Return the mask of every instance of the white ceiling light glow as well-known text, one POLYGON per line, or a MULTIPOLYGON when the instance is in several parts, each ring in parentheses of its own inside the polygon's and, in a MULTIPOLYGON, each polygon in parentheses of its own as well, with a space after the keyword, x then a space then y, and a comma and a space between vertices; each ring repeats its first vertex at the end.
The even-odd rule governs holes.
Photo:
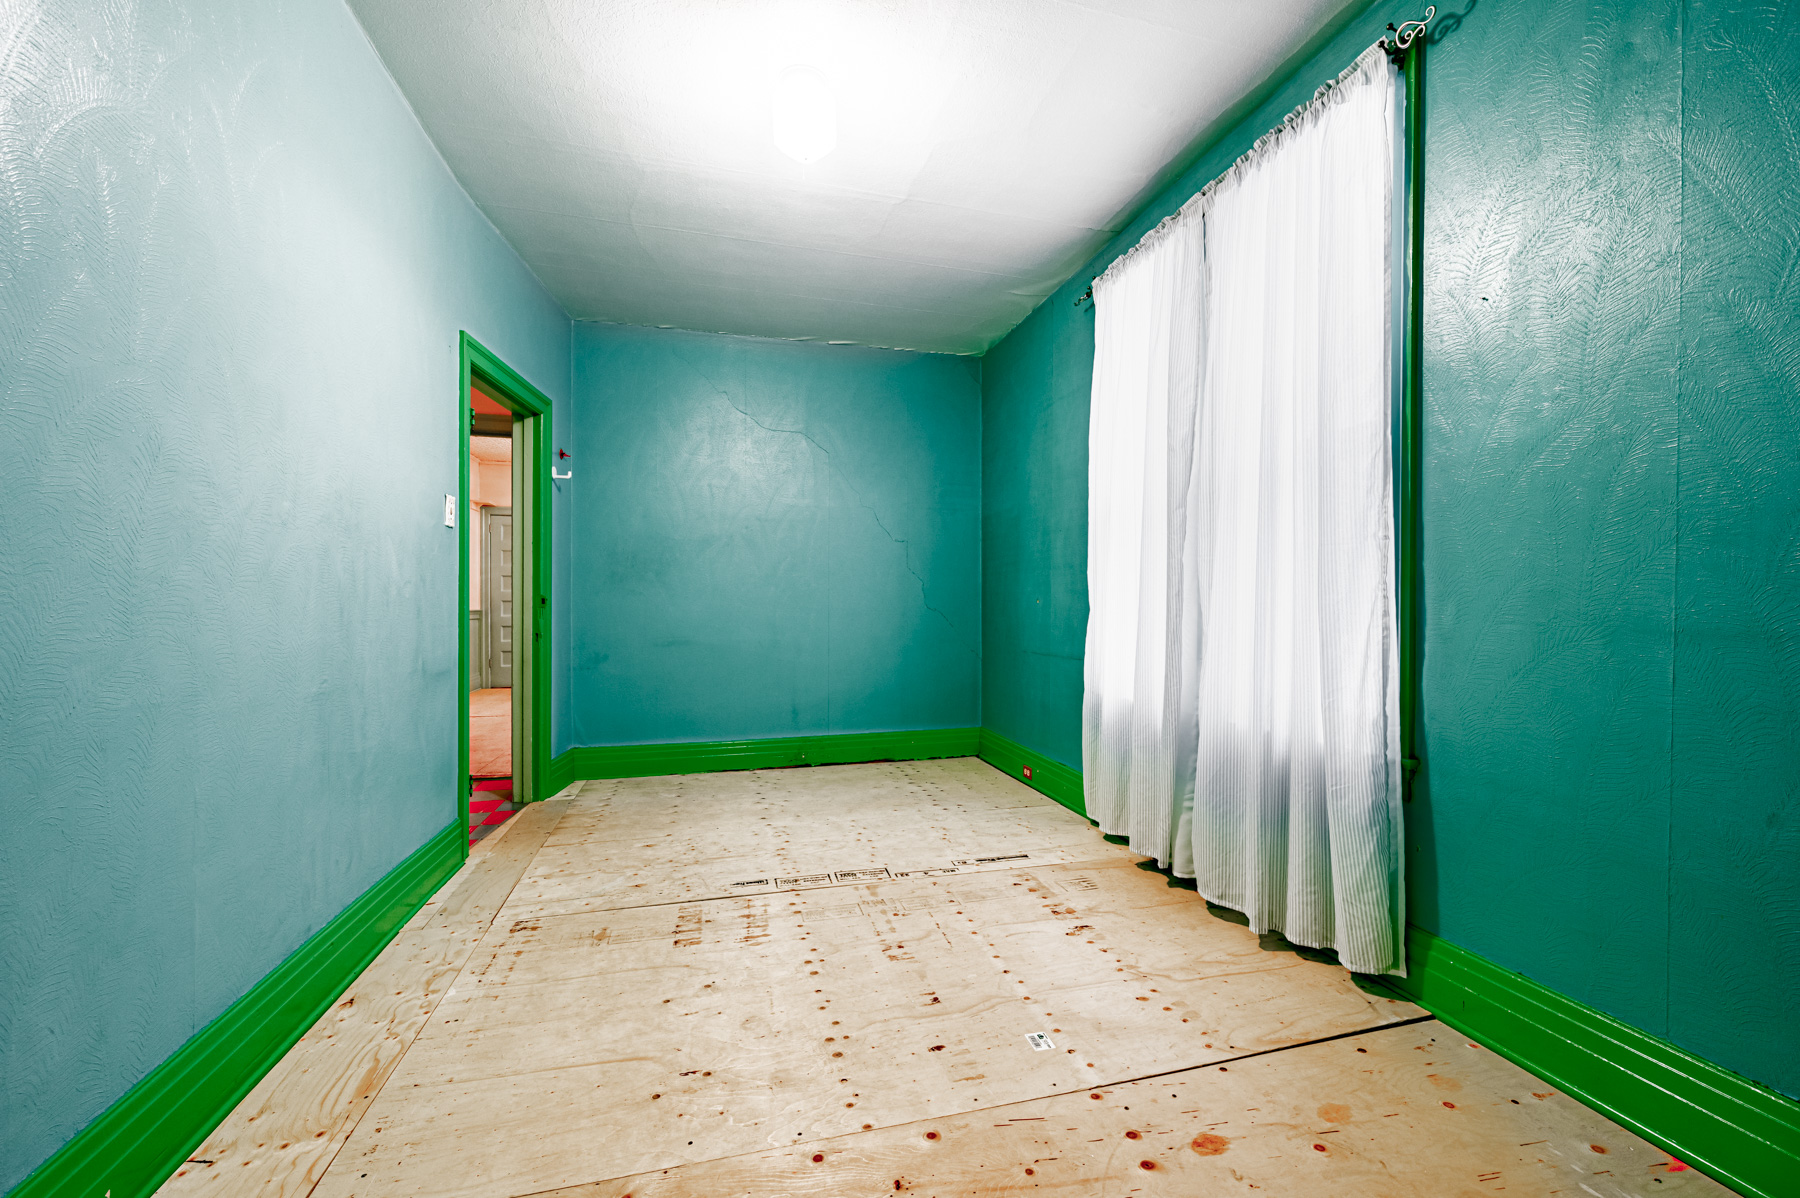
POLYGON ((837 132, 835 96, 821 71, 809 66, 791 66, 781 73, 775 89, 773 109, 773 134, 775 145, 785 154, 803 164, 816 162, 835 149, 837 132))
POLYGON ((1343 0, 552 0, 348 0, 458 179, 568 313, 577 319, 978 354, 1020 322, 1117 232, 1198 135, 1345 6, 1343 0), (795 67, 815 70, 812 79, 787 78, 795 67))

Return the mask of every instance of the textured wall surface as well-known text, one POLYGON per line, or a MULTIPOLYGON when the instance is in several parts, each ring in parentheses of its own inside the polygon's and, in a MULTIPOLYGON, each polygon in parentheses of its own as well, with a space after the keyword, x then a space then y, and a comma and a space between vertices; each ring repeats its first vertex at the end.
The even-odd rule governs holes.
POLYGON ((1452 940, 1659 1035, 1665 1035, 1671 601, 1674 574, 1680 95, 1679 23, 1676 3, 1598 6, 1566 0, 1517 12, 1479 9, 1436 48, 1428 70, 1426 417, 1423 466, 1427 643, 1423 682, 1425 773, 1413 810, 1413 919, 1452 940), (1521 41, 1522 21, 1543 34, 1521 41))
POLYGON ((1679 455, 1679 546, 1676 601, 1668 1016, 1669 1037, 1800 1097, 1800 401, 1800 7, 1775 0, 1754 4, 1698 1, 1684 8, 1683 195, 1679 455))
POLYGON ((336 0, 259 4, 141 0, 0 0, 0 396, 10 463, 0 474, 0 721, 8 765, 0 802, 0 1191, 20 1178, 456 814, 457 533, 442 526, 443 496, 458 489, 457 329, 467 328, 559 400, 567 396, 568 321, 455 184, 345 7, 336 0))
POLYGON ((1076 312, 1070 298, 1084 288, 1090 272, 1082 271, 1076 288, 1067 286, 984 356, 982 417, 983 725, 1078 770, 1082 766, 1081 711, 1087 606, 1087 442, 1094 339, 1091 307, 1076 312))
POLYGON ((980 719, 980 360, 970 358, 582 323, 575 325, 574 494, 569 568, 573 646, 565 744, 598 745, 973 726, 980 719))
MULTIPOLYGON (((1612 6, 1568 0, 1474 1, 1441 16, 1428 70, 1426 318, 1424 780, 1408 814, 1412 920, 1444 937, 1783 1092, 1800 1095, 1800 1041, 1790 996, 1800 987, 1800 323, 1800 149, 1793 118, 1800 91, 1800 11, 1789 5, 1657 2, 1612 6)), ((1208 153, 1103 253, 986 357, 984 365, 984 712, 994 730, 1077 767, 1085 611, 1085 446, 1093 316, 1071 302, 1097 270, 1201 186, 1411 6, 1378 3, 1208 153)))

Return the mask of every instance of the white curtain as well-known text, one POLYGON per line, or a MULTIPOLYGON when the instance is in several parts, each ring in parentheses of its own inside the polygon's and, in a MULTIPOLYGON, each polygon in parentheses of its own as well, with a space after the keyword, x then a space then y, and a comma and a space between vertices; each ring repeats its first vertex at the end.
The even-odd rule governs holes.
POLYGON ((1374 48, 1095 281, 1096 345, 1090 431, 1089 622, 1085 664, 1084 779, 1089 815, 1180 876, 1196 878, 1200 894, 1299 944, 1333 949, 1352 971, 1403 974, 1403 908, 1392 455, 1391 251, 1395 156, 1395 70, 1374 48))

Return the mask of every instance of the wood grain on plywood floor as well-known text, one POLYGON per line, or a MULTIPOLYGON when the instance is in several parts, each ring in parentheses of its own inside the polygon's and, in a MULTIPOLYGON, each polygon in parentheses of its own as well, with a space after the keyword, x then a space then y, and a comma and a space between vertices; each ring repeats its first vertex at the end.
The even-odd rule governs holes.
POLYGON ((353 1028, 328 1016, 207 1143, 243 1165, 190 1167, 164 1188, 345 1198, 385 1195, 584 1195, 1136 1193, 1475 1193, 1507 1177, 1530 1192, 1621 1194, 1721 1191, 1645 1143, 1400 1002, 1363 988, 1326 958, 1250 932, 1039 794, 972 758, 590 782, 522 813, 485 854, 484 882, 466 870, 369 970, 371 1001, 353 1028))

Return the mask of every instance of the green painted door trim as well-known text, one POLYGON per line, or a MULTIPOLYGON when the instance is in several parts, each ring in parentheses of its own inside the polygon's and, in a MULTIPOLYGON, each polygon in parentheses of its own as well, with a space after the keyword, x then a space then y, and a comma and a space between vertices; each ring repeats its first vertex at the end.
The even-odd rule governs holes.
POLYGON ((145 1198, 156 1190, 324 1013, 465 859, 468 839, 466 818, 436 834, 324 926, 227 1009, 168 1057, 14 1188, 7 1198, 101 1198, 145 1198))
POLYGON ((709 742, 679 742, 571 748, 557 757, 551 768, 552 794, 577 780, 656 776, 692 773, 897 760, 913 760, 977 755, 979 729, 972 728, 838 734, 801 737, 709 742))
POLYGON ((984 727, 980 730, 979 757, 996 768, 1023 782, 1087 819, 1081 773, 984 727))
POLYGON ((1429 1010, 1440 1019, 1749 1198, 1789 1198, 1800 1193, 1800 1103, 1593 1009, 1414 926, 1408 930, 1408 977, 1380 979, 1380 983, 1429 1010))
MULTIPOLYGON (((515 794, 524 801, 542 800, 554 792, 550 749, 551 561, 551 511, 548 473, 551 468, 552 403, 550 399, 464 330, 459 336, 459 390, 456 411, 460 435, 460 509, 466 520, 469 506, 470 387, 480 382, 483 392, 528 421, 532 463, 527 496, 515 496, 514 507, 527 509, 530 584, 525 598, 529 609, 526 674, 530 749, 528 793, 515 786, 515 794)), ((458 766, 459 806, 466 827, 471 785, 469 774, 469 542, 467 530, 459 528, 458 670, 458 766)))

